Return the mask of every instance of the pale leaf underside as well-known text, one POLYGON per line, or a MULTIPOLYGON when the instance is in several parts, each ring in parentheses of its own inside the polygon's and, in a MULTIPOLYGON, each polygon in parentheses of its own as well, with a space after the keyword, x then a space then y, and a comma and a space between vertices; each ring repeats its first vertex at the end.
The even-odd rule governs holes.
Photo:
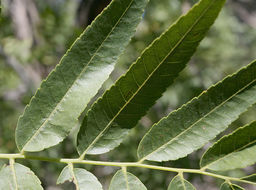
POLYGON ((130 173, 124 170, 119 170, 113 177, 110 184, 109 190, 147 190, 147 189, 144 185, 137 177, 130 173))
POLYGON ((103 190, 102 186, 96 177, 91 173, 84 169, 80 168, 73 168, 73 166, 67 165, 62 171, 57 181, 57 184, 61 184, 67 181, 73 182, 75 185, 77 190, 103 190))
POLYGON ((220 188, 220 190, 245 190, 245 189, 239 186, 234 184, 224 183, 223 183, 220 188))
POLYGON ((186 180, 183 177, 183 176, 178 175, 174 177, 168 187, 168 190, 196 190, 194 186, 186 180))
POLYGON ((223 0, 203 0, 198 4, 186 15, 182 17, 163 34, 157 39, 144 51, 139 59, 133 64, 125 75, 118 80, 114 86, 108 91, 93 105, 84 120, 78 135, 78 152, 82 157, 86 154, 100 154, 108 151, 114 148, 114 144, 118 147, 123 136, 122 132, 127 133, 127 128, 131 128, 135 126, 138 121, 163 93, 166 89, 174 80, 185 66, 210 27, 213 23, 225 1, 223 0), (119 133, 120 138, 111 138, 114 130, 119 133), (104 143, 101 143, 102 139, 104 139, 104 143), (101 148, 104 144, 104 150, 101 148), (106 141, 106 136, 108 137, 106 141))
POLYGON ((46 80, 42 82, 40 89, 36 93, 20 118, 18 124, 16 131, 16 143, 20 151, 39 151, 57 144, 63 140, 69 133, 72 128, 78 125, 78 118, 85 108, 87 104, 96 93, 103 83, 108 77, 111 72, 118 57, 122 52, 135 32, 135 28, 141 20, 143 11, 147 3, 147 0, 113 0, 111 4, 96 19, 74 43, 61 60, 59 65, 51 72, 46 80))
POLYGON ((202 93, 199 97, 195 98, 185 105, 170 114, 152 127, 149 132, 145 135, 140 144, 138 150, 138 155, 142 162, 144 160, 160 161, 175 160, 184 157, 190 153, 200 148, 212 139, 218 134, 223 131, 234 121, 251 106, 256 103, 256 62, 252 62, 250 65, 242 69, 237 73, 226 78, 206 91, 202 93))
POLYGON ((3 190, 43 190, 40 180, 37 177, 30 169, 20 164, 16 163, 15 163, 12 165, 4 166, 0 171, 0 189, 3 190))
POLYGON ((250 124, 242 128, 240 128, 230 135, 222 137, 219 141, 206 151, 201 160, 200 164, 202 168, 220 171, 221 170, 230 170, 238 168, 244 168, 250 165, 253 165, 256 161, 256 120, 250 124))

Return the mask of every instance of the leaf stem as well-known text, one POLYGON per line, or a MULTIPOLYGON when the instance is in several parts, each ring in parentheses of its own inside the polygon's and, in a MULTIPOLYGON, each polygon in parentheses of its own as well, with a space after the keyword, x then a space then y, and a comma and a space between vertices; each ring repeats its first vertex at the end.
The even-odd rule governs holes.
POLYGON ((37 160, 42 161, 59 163, 68 164, 79 164, 92 165, 105 166, 122 167, 120 168, 133 167, 144 168, 156 170, 166 171, 180 173, 191 173, 195 174, 211 176, 212 177, 222 179, 226 181, 233 181, 250 184, 255 185, 256 185, 256 183, 238 178, 231 177, 217 174, 200 170, 201 169, 191 169, 175 168, 159 166, 140 163, 138 162, 113 162, 99 161, 87 160, 75 159, 57 158, 41 157, 28 155, 20 154, 0 154, 0 159, 20 159, 37 160))

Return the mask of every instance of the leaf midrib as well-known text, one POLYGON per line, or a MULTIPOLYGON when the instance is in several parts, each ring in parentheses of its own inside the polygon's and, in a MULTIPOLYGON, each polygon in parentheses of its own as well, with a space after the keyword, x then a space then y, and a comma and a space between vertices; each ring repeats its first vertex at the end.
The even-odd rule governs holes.
POLYGON ((126 184, 127 190, 130 190, 128 179, 127 173, 126 169, 123 171, 122 171, 124 174, 124 176, 126 184))
POLYGON ((185 190, 186 190, 186 187, 185 182, 183 176, 181 178, 182 187, 183 185, 184 189, 185 190))
POLYGON ((224 159, 230 155, 234 153, 236 153, 240 151, 244 151, 242 150, 244 149, 252 144, 256 143, 256 140, 253 141, 241 147, 234 151, 229 153, 222 157, 214 161, 209 164, 208 164, 201 169, 203 170, 207 168, 209 168, 209 166, 224 159))
MULTIPOLYGON (((239 90, 227 99, 220 104, 210 111, 205 115, 198 120, 194 123, 188 128, 181 133, 176 136, 171 140, 161 146, 149 154, 143 157, 139 162, 143 162, 147 157, 153 154, 163 147, 164 147, 171 143, 179 137, 185 133, 189 130, 195 125, 212 113, 217 109, 223 105, 238 94, 239 93, 245 89, 256 81, 256 79, 255 79, 241 89, 239 90)), ((204 93, 206 93, 205 91, 204 93)))
POLYGON ((75 174, 74 168, 72 164, 68 164, 68 167, 70 171, 73 176, 73 180, 72 181, 74 182, 76 189, 76 190, 80 190, 78 181, 75 174))
POLYGON ((15 190, 18 190, 18 185, 17 178, 15 170, 15 166, 13 165, 16 164, 11 161, 10 166, 13 178, 15 186, 15 190))
MULTIPOLYGON (((24 150, 27 144, 29 144, 39 133, 42 128, 47 124, 49 120, 56 111, 58 106, 62 103, 68 93, 78 79, 81 78, 82 75, 86 70, 96 55, 97 53, 102 47, 105 42, 110 36, 120 22, 121 20, 127 12, 128 10, 131 6, 134 1, 135 0, 132 0, 123 13, 114 26, 103 41, 95 52, 93 56, 91 58, 87 64, 82 70, 78 76, 70 86, 65 94, 59 102, 55 107, 54 109, 47 118, 37 130, 35 134, 25 143, 21 151, 19 152, 24 152, 24 150)), ((100 13, 99 17, 101 15, 100 13)), ((89 26, 90 27, 93 25, 89 26)), ((85 31, 86 32, 88 29, 85 31)))
MULTIPOLYGON (((182 185, 184 188, 184 190, 187 190, 186 186, 185 182, 186 184, 186 179, 185 181, 184 177, 182 173, 180 176, 182 184, 182 185)), ((192 186, 192 187, 194 190, 196 189, 192 186)), ((190 186, 191 186, 190 182, 189 185, 190 186)))
MULTIPOLYGON (((189 29, 182 37, 166 56, 164 58, 156 68, 150 73, 146 79, 139 87, 137 91, 133 94, 129 100, 128 99, 122 108, 121 106, 121 108, 118 112, 108 124, 104 129, 94 140, 83 153, 80 158, 83 158, 89 149, 95 144, 105 131, 109 128, 111 124, 123 110, 131 101, 138 93, 147 82, 150 78, 162 64, 174 51, 183 41, 187 36, 192 29, 193 29, 203 16, 208 10, 212 5, 215 0, 213 0, 210 4, 203 12, 195 22, 189 29)), ((155 40, 156 42, 159 38, 155 40)), ((152 44, 154 44, 153 42, 152 44)), ((150 47, 152 47, 151 45, 150 47)))

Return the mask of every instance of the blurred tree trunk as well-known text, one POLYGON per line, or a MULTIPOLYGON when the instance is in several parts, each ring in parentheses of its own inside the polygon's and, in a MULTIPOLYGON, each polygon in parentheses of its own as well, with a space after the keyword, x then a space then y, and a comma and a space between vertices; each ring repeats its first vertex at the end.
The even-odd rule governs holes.
POLYGON ((11 0, 10 3, 10 13, 13 23, 13 27, 14 27, 17 38, 21 40, 31 40, 32 35, 32 31, 31 28, 27 14, 27 10, 26 5, 28 3, 24 3, 24 1, 20 0, 11 0))
POLYGON ((256 28, 256 4, 255 0, 233 0, 235 1, 231 1, 230 3, 232 6, 235 14, 238 18, 240 21, 244 22, 252 27, 256 28))
MULTIPOLYGON (((39 20, 37 9, 33 0, 9 0, 8 2, 10 7, 9 12, 10 17, 12 21, 13 26, 16 38, 19 40, 29 42, 31 49, 33 45, 38 43, 36 36, 36 25, 38 24, 39 20)), ((18 99, 28 91, 34 92, 40 83, 41 79, 40 71, 38 71, 34 68, 32 64, 21 64, 16 58, 11 55, 9 55, 5 52, 3 48, 0 47, 0 52, 1 56, 5 59, 5 63, 14 70, 21 79, 21 83, 16 90, 7 92, 6 93, 5 97, 9 99, 18 99)))

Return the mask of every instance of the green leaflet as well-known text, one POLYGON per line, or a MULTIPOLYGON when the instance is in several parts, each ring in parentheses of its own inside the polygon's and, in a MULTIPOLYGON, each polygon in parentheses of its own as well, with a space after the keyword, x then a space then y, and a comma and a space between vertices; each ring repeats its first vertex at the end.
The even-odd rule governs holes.
POLYGON ((73 166, 69 165, 71 166, 66 166, 62 171, 57 181, 57 184, 61 184, 65 182, 65 181, 69 181, 74 183, 76 187, 76 190, 103 190, 102 186, 98 180, 93 174, 89 172, 84 169, 78 168, 73 168, 73 166))
POLYGON ((16 143, 20 151, 39 151, 57 144, 63 140, 69 133, 72 128, 78 125, 78 118, 88 103, 108 77, 111 72, 118 57, 122 52, 135 32, 135 29, 141 19, 143 11, 148 1, 149 0, 113 0, 111 4, 103 12, 85 31, 76 41, 61 60, 59 65, 55 69, 42 84, 40 88, 32 99, 30 103, 26 108, 23 115, 19 118, 16 134, 16 143))
POLYGON ((78 135, 78 151, 82 158, 86 154, 99 154, 104 153, 118 146, 122 140, 122 133, 127 133, 127 129, 135 126, 138 121, 163 93, 166 89, 174 80, 186 65, 190 58, 216 18, 225 1, 226 0, 202 0, 186 15, 182 17, 163 34, 150 45, 142 54, 140 58, 132 65, 127 73, 117 81, 115 85, 109 90, 93 105, 84 120, 78 135), (112 138, 114 132, 114 138, 112 138))
POLYGON ((5 166, 1 169, 0 174, 0 189, 3 190, 43 190, 40 180, 37 177, 30 169, 20 164, 16 163, 12 164, 14 165, 5 166))
POLYGON ((237 185, 231 184, 224 182, 226 183, 224 183, 221 185, 220 190, 245 190, 245 189, 237 185))
POLYGON ((119 170, 114 176, 111 181, 110 185, 109 190, 147 190, 147 189, 144 185, 137 177, 130 173, 125 171, 126 170, 119 170))
POLYGON ((168 190, 196 190, 194 186, 189 182, 182 177, 183 176, 178 175, 174 177, 168 187, 168 190))
POLYGON ((208 149, 201 159, 200 166, 205 169, 218 170, 216 171, 225 170, 230 170, 238 168, 244 168, 255 163, 256 161, 256 120, 250 124, 242 128, 240 128, 231 134, 227 136, 222 137, 218 142, 208 149))
POLYGON ((140 143, 138 150, 138 156, 142 161, 145 160, 160 161, 175 160, 185 156, 202 147, 206 143, 228 127, 231 123, 237 119, 240 114, 244 112, 252 105, 256 103, 256 60, 233 75, 226 77, 224 80, 213 86, 199 96, 191 100, 188 104, 184 105, 179 109, 171 113, 165 118, 153 126, 150 130, 144 137, 140 143))

